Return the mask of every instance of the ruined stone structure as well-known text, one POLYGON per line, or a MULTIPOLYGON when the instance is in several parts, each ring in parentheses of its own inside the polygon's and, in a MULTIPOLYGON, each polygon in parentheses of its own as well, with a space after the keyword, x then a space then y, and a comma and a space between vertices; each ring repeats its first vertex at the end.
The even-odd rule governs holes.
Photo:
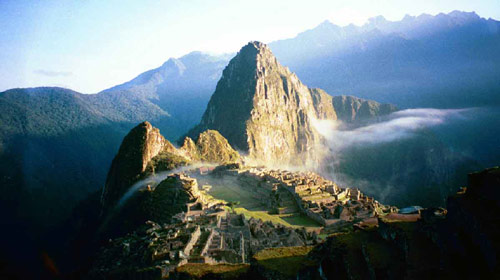
MULTIPOLYGON (((311 245, 317 242, 316 235, 309 233, 303 229, 293 229, 254 219, 247 220, 244 216, 228 212, 224 207, 224 203, 215 199, 199 186, 197 180, 183 173, 179 173, 168 176, 167 180, 190 195, 190 199, 186 201, 184 211, 178 213, 172 217, 173 223, 161 225, 152 221, 146 222, 147 230, 140 229, 120 238, 113 240, 104 248, 90 273, 93 278, 106 278, 112 275, 122 279, 130 276, 142 278, 155 277, 165 277, 179 266, 189 263, 205 263, 210 264, 235 263, 248 263, 252 255, 262 248, 311 245), (109 262, 118 258, 118 262, 109 262)), ((154 193, 160 188, 164 188, 161 183, 157 186, 145 187, 142 191, 149 193, 154 193)), ((251 178, 255 176, 246 171, 244 178, 251 178)), ((241 173, 231 171, 230 174, 236 175, 241 173)), ((267 185, 267 191, 271 191, 272 187, 267 185)))
POLYGON ((347 221, 361 220, 373 217, 377 214, 387 213, 397 211, 394 207, 389 207, 382 205, 377 201, 370 197, 366 196, 357 189, 347 188, 341 188, 333 182, 324 178, 313 172, 293 172, 289 171, 268 169, 261 167, 247 167, 236 169, 228 169, 222 168, 215 170, 219 176, 225 175, 238 176, 239 180, 252 183, 257 186, 265 192, 271 191, 274 195, 270 196, 275 199, 274 203, 277 214, 291 213, 300 211, 323 226, 329 226, 342 220, 347 221))

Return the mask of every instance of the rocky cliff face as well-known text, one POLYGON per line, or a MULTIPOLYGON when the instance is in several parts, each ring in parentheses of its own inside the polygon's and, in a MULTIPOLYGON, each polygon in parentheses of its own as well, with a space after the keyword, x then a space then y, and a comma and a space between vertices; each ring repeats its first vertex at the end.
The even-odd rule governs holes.
POLYGON ((153 127, 149 122, 143 122, 131 130, 125 137, 116 156, 113 160, 110 170, 109 170, 105 186, 102 196, 101 201, 103 205, 108 205, 117 201, 126 191, 145 169, 149 161, 165 148, 168 150, 175 149, 172 144, 165 139, 160 133, 158 129, 153 127))
POLYGON ((232 59, 226 68, 208 105, 200 124, 190 132, 190 136, 206 129, 213 129, 217 130, 228 139, 229 143, 239 149, 248 152, 250 159, 256 159, 267 164, 280 163, 297 163, 315 159, 314 147, 322 140, 312 124, 312 119, 336 119, 336 115, 332 105, 331 97, 321 90, 311 89, 302 84, 295 74, 291 73, 288 68, 281 66, 267 46, 258 42, 251 42, 240 50, 236 57, 232 59))
POLYGON ((363 120, 383 115, 389 114, 397 110, 396 106, 389 104, 382 104, 374 101, 368 100, 363 99, 352 96, 333 96, 333 104, 334 108, 337 113, 339 119, 345 122, 351 122, 363 120))
POLYGON ((218 131, 212 130, 207 130, 199 135, 195 145, 194 141, 188 137, 185 138, 184 143, 180 150, 186 154, 193 161, 197 161, 219 163, 236 162, 240 160, 239 154, 231 146, 228 142, 218 131))
POLYGON ((500 167, 494 167, 479 172, 468 174, 468 187, 463 189, 453 196, 449 197, 447 205, 448 211, 447 220, 443 232, 446 236, 442 236, 441 241, 444 246, 446 255, 454 257, 447 261, 447 265, 456 269, 456 274, 469 279, 478 278, 485 279, 497 279, 500 275, 500 221, 498 217, 500 210, 500 167))
POLYGON ((111 166, 102 195, 101 202, 105 210, 114 205, 136 181, 144 177, 157 172, 170 170, 182 165, 186 165, 193 162, 203 162, 220 163, 235 162, 240 160, 239 154, 231 147, 226 139, 216 131, 211 130, 201 133, 197 138, 196 144, 189 138, 185 139, 183 147, 179 149, 175 147, 161 135, 159 129, 155 128, 148 122, 143 122, 131 130, 124 139, 117 154, 114 159, 111 166))

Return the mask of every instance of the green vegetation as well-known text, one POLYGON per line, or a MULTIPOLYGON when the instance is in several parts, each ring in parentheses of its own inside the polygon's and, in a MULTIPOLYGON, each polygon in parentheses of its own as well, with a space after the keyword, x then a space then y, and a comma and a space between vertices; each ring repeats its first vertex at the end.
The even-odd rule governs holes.
POLYGON ((256 211, 248 210, 244 208, 234 208, 235 212, 238 214, 244 214, 247 219, 252 218, 256 219, 260 219, 264 221, 269 221, 276 224, 281 224, 286 226, 295 228, 304 227, 321 227, 318 223, 306 216, 302 215, 294 214, 290 214, 272 215, 265 211, 256 211))
POLYGON ((239 153, 234 150, 228 142, 218 131, 214 130, 208 130, 200 134, 196 142, 200 158, 203 161, 209 162, 230 163, 236 162, 240 161, 240 157, 239 153))
POLYGON ((316 194, 307 196, 302 196, 303 199, 306 200, 314 201, 330 197, 331 195, 327 193, 324 193, 320 194, 316 194))
POLYGON ((276 224, 281 224, 290 227, 321 227, 318 223, 303 214, 270 214, 268 205, 265 203, 266 199, 265 194, 255 191, 255 187, 249 186, 245 187, 236 179, 232 177, 225 177, 221 179, 209 178, 202 178, 207 182, 202 182, 201 184, 207 183, 212 186, 212 187, 208 194, 215 198, 228 202, 231 210, 239 214, 244 214, 246 218, 251 218, 260 219, 264 221, 270 221, 276 224), (233 203, 238 202, 238 204, 233 203))
POLYGON ((213 179, 205 178, 208 184, 212 186, 211 190, 208 193, 215 198, 223 200, 227 202, 233 202, 238 201, 240 207, 253 210, 259 210, 263 211, 266 210, 266 206, 262 200, 262 196, 253 191, 253 188, 245 188, 238 183, 235 178, 226 177, 221 179, 213 179))
POLYGON ((228 207, 232 210, 230 211, 234 213, 235 211, 234 212, 234 207, 240 204, 240 202, 239 201, 235 201, 233 202, 229 202, 227 203, 228 207))
POLYGON ((171 170, 176 168, 182 166, 189 164, 189 161, 185 158, 181 156, 168 152, 162 152, 154 157, 148 164, 146 168, 146 173, 151 173, 171 170))
POLYGON ((325 240, 326 240, 329 235, 330 234, 321 233, 323 234, 318 234, 318 238, 324 241, 325 240))
POLYGON ((250 265, 246 264, 240 264, 236 265, 224 264, 214 265, 191 263, 189 263, 184 265, 177 268, 175 272, 182 274, 187 274, 191 277, 195 279, 203 279, 201 278, 210 279, 234 279, 242 276, 248 272, 250 265))
POLYGON ((265 249, 257 253, 253 257, 258 264, 269 270, 276 271, 282 274, 289 276, 295 276, 303 268, 310 265, 314 265, 314 262, 307 258, 307 254, 312 250, 313 246, 307 246, 303 247, 289 247, 273 248, 265 249))
POLYGON ((358 279, 365 279, 370 277, 369 266, 377 271, 385 271, 390 269, 399 267, 401 258, 399 249, 385 240, 377 233, 377 229, 368 229, 370 230, 338 234, 331 235, 331 245, 330 252, 334 252, 336 258, 350 264, 350 270, 357 271, 358 279))
POLYGON ((315 227, 321 227, 321 225, 307 216, 303 214, 283 214, 285 215, 280 215, 280 218, 294 226, 315 227))

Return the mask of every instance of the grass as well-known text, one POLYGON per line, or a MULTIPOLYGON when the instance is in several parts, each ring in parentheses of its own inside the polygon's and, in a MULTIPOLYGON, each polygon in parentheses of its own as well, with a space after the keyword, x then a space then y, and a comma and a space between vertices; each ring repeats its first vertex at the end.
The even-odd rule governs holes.
POLYGON ((326 240, 329 235, 330 234, 326 234, 322 233, 323 234, 318 234, 318 238, 324 241, 325 240, 326 240))
POLYGON ((314 228, 321 227, 321 225, 303 214, 288 214, 272 215, 268 213, 269 209, 265 201, 269 198, 254 191, 255 187, 251 186, 243 187, 235 178, 229 177, 225 177, 221 179, 217 178, 204 177, 200 181, 202 185, 206 183, 212 186, 212 187, 208 194, 214 198, 228 202, 239 202, 238 207, 234 208, 235 212, 239 214, 244 214, 247 219, 251 218, 260 219, 264 221, 269 221, 276 224, 281 224, 288 227, 298 228, 299 227, 314 228))
POLYGON ((275 271, 287 276, 294 276, 304 267, 308 265, 314 265, 314 263, 307 259, 307 254, 312 250, 313 246, 307 246, 303 247, 289 247, 273 248, 265 249, 255 254, 253 258, 257 261, 257 263, 267 269, 275 271))
POLYGON ((248 209, 257 210, 265 210, 267 205, 261 201, 265 201, 263 197, 258 195, 251 187, 246 188, 242 186, 237 182, 235 178, 230 177, 226 177, 222 179, 215 179, 208 177, 206 177, 199 181, 206 181, 206 183, 212 186, 211 190, 208 193, 212 196, 217 199, 223 200, 227 202, 233 201, 239 201, 241 207, 248 209))
POLYGON ((281 219, 295 226, 312 227, 321 227, 321 225, 317 222, 306 216, 302 214, 300 215, 293 215, 285 216, 287 215, 282 215, 281 219))
POLYGON ((237 214, 244 214, 247 219, 251 218, 260 219, 264 221, 270 221, 273 223, 278 224, 282 224, 289 227, 292 227, 292 225, 285 221, 281 219, 279 215, 272 215, 267 213, 267 211, 254 211, 248 210, 245 208, 236 208, 234 209, 237 214))
POLYGON ((274 215, 268 214, 268 211, 253 211, 245 209, 240 207, 234 209, 237 214, 244 214, 247 219, 252 218, 256 219, 260 219, 264 221, 269 221, 275 224, 281 224, 288 227, 297 228, 302 227, 311 228, 316 228, 322 226, 316 222, 308 217, 303 215, 290 214, 274 215))
POLYGON ((350 264, 351 269, 359 272, 358 279, 364 279, 369 278, 369 268, 367 262, 362 250, 368 256, 370 267, 376 271, 386 271, 390 269, 395 269, 395 271, 402 265, 400 252, 395 245, 381 238, 376 229, 368 229, 370 230, 336 234, 331 237, 335 239, 335 248, 331 251, 343 251, 345 261, 350 264))
POLYGON ((364 257, 361 249, 363 243, 370 238, 370 233, 362 231, 357 231, 359 232, 340 234, 336 234, 334 238, 336 239, 336 250, 345 251, 344 260, 348 263, 351 270, 355 271, 359 274, 356 279, 369 279, 369 271, 364 257))
POLYGON ((195 279, 199 279, 205 276, 209 279, 209 278, 215 278, 209 276, 216 274, 218 279, 233 279, 237 277, 247 273, 250 266, 247 264, 240 264, 236 265, 224 264, 213 265, 193 263, 189 263, 184 265, 177 268, 176 270, 178 273, 187 274, 195 279))

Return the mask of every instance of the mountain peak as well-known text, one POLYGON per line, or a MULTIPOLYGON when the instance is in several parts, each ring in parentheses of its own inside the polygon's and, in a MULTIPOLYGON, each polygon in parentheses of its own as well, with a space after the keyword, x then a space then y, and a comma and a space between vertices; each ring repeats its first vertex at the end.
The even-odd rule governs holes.
POLYGON ((270 48, 265 44, 259 41, 251 41, 245 46, 240 50, 243 51, 244 51, 248 49, 248 48, 252 48, 258 51, 265 50, 270 48))
POLYGON ((479 19, 480 17, 474 11, 470 12, 455 10, 447 14, 449 15, 449 16, 457 18, 464 18, 475 19, 479 19))
POLYGON ((310 89, 301 83, 297 76, 279 63, 267 45, 260 42, 253 41, 247 44, 240 51, 230 62, 224 71, 222 76, 210 101, 200 124, 188 134, 193 136, 208 129, 214 129, 220 132, 229 142, 233 147, 249 153, 249 158, 271 164, 275 163, 286 164, 298 160, 302 162, 313 158, 312 149, 321 138, 311 124, 312 119, 320 119, 324 117, 335 118, 330 96, 320 91, 310 89))
POLYGON ((182 63, 182 61, 176 58, 171 58, 167 60, 161 67, 164 71, 168 71, 177 73, 181 75, 182 75, 185 70, 186 70, 186 66, 182 63))
POLYGON ((332 23, 332 22, 328 20, 325 20, 319 24, 316 28, 325 29, 338 28, 338 26, 332 23))
POLYGON ((102 205, 107 207, 116 203, 121 196, 126 192, 128 188, 146 168, 149 161, 164 149, 171 150, 175 149, 173 145, 160 134, 159 129, 152 126, 149 122, 145 121, 133 128, 125 137, 119 149, 118 153, 113 160, 108 175, 105 186, 103 190, 101 201, 102 205))
POLYGON ((269 47, 265 44, 261 42, 257 41, 253 41, 241 48, 236 57, 240 57, 244 60, 249 63, 253 63, 255 61, 260 61, 267 60, 271 59, 273 63, 277 63, 277 61, 274 57, 274 55, 269 47))
POLYGON ((379 26, 379 25, 388 23, 388 21, 384 16, 380 15, 379 16, 373 17, 368 19, 368 25, 379 26))

